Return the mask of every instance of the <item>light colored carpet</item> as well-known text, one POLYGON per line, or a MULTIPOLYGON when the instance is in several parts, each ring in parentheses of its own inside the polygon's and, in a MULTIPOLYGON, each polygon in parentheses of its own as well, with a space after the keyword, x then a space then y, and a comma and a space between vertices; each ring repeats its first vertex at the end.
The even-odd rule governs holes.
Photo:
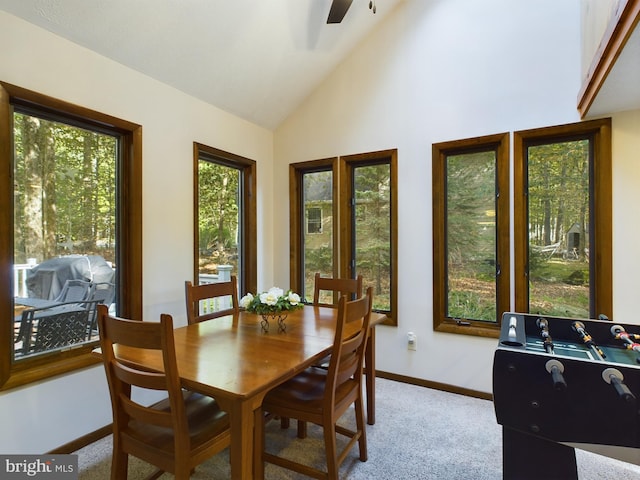
MULTIPOLYGON (((502 478, 502 459, 501 426, 497 424, 492 402, 378 378, 376 385, 376 424, 367 428, 368 462, 359 462, 357 447, 353 448, 341 468, 341 478, 352 480, 410 480, 498 480, 502 478)), ((321 428, 309 424, 308 439, 296 439, 295 421, 289 430, 281 430, 278 421, 272 421, 267 425, 266 442, 270 450, 320 467, 324 462, 321 428)), ((640 466, 624 462, 576 449, 579 478, 583 480, 640 480, 640 466)), ((109 436, 76 452, 79 456, 80 480, 95 480, 108 479, 110 472, 111 440, 109 436)), ((228 451, 224 452, 198 467, 192 478, 196 480, 229 479, 228 451)), ((309 478, 266 464, 265 478, 269 480, 309 478)), ((134 458, 130 458, 129 480, 143 479, 153 468, 134 458)), ((354 421, 351 409, 342 419, 345 425, 352 425, 354 421)), ((163 474, 162 480, 172 479, 172 475, 163 474)))

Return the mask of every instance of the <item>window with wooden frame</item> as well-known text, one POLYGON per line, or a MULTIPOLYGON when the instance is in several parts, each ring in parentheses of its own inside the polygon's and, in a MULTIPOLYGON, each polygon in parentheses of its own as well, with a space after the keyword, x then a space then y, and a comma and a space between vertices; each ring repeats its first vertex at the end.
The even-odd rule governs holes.
POLYGON ((290 164, 290 241, 292 258, 290 276, 292 288, 297 291, 306 302, 312 303, 314 294, 314 278, 316 271, 325 276, 336 276, 338 271, 337 218, 338 207, 337 200, 337 159, 332 158, 321 160, 290 164), (316 233, 310 232, 307 226, 307 211, 312 208, 321 209, 324 219, 323 231, 316 233))
POLYGON ((515 247, 515 307, 517 311, 572 318, 598 318, 601 314, 612 319, 612 276, 611 121, 609 118, 564 125, 514 132, 515 247))
POLYGON ((434 144, 432 149, 433 215, 433 283, 434 329, 437 331, 498 337, 502 312, 509 310, 510 297, 509 280, 509 133, 434 144))
POLYGON ((363 288, 374 286, 374 310, 387 314, 389 324, 397 325, 397 150, 389 150, 308 162, 297 163, 290 166, 291 269, 292 288, 300 289, 307 301, 313 297, 313 277, 316 272, 334 277, 355 278, 358 274, 363 276, 363 288), (323 225, 322 234, 308 235, 305 229, 305 210, 318 201, 322 202, 323 225))
POLYGON ((62 321, 60 312, 48 312, 37 307, 46 303, 65 312, 91 304, 91 300, 108 302, 115 314, 141 319, 142 309, 141 226, 141 126, 55 99, 12 85, 0 82, 0 249, 0 264, 7 266, 0 276, 0 319, 2 346, 0 350, 0 386, 5 389, 50 377, 98 362, 90 353, 98 341, 91 314, 73 315, 73 324, 62 321), (77 297, 69 295, 71 280, 89 284, 89 289, 77 297))
POLYGON ((256 249, 257 245, 255 188, 256 184, 256 162, 252 160, 194 142, 194 280, 196 284, 208 283, 227 280, 230 275, 236 275, 238 283, 238 292, 242 294, 256 289, 257 277, 256 270, 257 266, 256 249))

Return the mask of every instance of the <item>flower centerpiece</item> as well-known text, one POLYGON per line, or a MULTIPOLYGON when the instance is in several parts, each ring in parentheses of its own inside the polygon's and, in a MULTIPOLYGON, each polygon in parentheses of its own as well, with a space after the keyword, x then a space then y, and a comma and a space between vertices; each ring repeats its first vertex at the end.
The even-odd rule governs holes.
POLYGON ((284 323, 288 311, 304 307, 299 295, 291 290, 286 291, 277 287, 272 287, 268 291, 254 295, 250 293, 242 297, 239 303, 241 307, 250 312, 256 313, 262 315, 262 328, 267 332, 269 328, 269 318, 277 319, 280 331, 285 331, 286 327, 284 323))

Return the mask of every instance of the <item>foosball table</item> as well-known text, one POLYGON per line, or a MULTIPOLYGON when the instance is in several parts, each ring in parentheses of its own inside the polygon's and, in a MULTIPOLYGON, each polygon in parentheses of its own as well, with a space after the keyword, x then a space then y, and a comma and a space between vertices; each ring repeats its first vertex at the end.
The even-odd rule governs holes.
POLYGON ((493 397, 497 421, 503 428, 503 478, 523 480, 558 479, 578 479, 574 448, 570 444, 605 445, 640 448, 639 400, 640 396, 640 325, 625 325, 604 319, 596 320, 561 318, 518 313, 504 313, 502 320, 501 332, 493 363, 493 397))

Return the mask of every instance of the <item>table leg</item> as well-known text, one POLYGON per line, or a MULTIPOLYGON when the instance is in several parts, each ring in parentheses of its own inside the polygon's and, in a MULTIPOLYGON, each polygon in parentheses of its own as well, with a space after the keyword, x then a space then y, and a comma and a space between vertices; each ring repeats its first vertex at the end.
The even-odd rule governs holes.
POLYGON ((365 372, 366 394, 367 422, 370 426, 375 424, 375 333, 376 329, 373 326, 370 330, 365 351, 365 372))
POLYGON ((224 405, 221 401, 221 408, 228 412, 230 417, 231 442, 230 451, 230 458, 231 478, 235 480, 248 480, 253 479, 254 441, 254 414, 251 401, 246 400, 244 401, 230 402, 229 405, 224 405))
POLYGON ((541 479, 556 480, 577 480, 578 478, 575 450, 571 447, 503 426, 503 480, 537 480, 541 479))

